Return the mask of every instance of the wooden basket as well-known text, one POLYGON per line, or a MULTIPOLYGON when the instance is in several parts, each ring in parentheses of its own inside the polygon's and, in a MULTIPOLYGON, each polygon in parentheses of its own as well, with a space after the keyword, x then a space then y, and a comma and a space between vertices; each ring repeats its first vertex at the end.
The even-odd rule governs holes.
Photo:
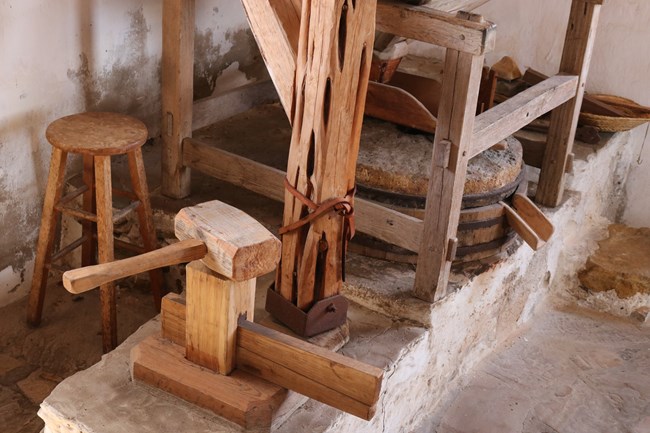
POLYGON ((650 108, 642 106, 631 100, 617 96, 597 94, 591 96, 602 102, 611 105, 626 114, 626 117, 618 117, 599 115, 585 112, 581 112, 579 118, 580 124, 588 126, 593 126, 604 132, 613 132, 626 131, 634 128, 642 124, 650 121, 650 108))

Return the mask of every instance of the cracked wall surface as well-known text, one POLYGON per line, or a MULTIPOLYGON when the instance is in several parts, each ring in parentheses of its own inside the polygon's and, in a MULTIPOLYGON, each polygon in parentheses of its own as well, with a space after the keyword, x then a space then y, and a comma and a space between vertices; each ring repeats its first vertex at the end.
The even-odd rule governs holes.
MULTIPOLYGON (((159 135, 161 102, 160 89, 162 38, 162 2, 151 0, 65 0, 54 2, 42 0, 0 0, 0 52, 4 53, 0 67, 0 244, 0 307, 27 294, 33 270, 34 253, 47 177, 51 149, 45 138, 45 129, 50 122, 65 115, 83 111, 117 111, 138 117, 146 123, 152 136, 159 135)), ((204 97, 267 77, 266 69, 251 34, 240 2, 221 0, 196 0, 196 97, 204 97)), ((73 158, 67 174, 80 170, 79 161, 73 158)))

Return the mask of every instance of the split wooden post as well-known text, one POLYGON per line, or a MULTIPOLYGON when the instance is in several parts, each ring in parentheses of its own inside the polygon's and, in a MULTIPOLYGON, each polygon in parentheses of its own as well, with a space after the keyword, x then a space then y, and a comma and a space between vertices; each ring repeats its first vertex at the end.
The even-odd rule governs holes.
MULTIPOLYGON (((287 188, 285 192, 284 226, 292 228, 283 234, 282 257, 276 280, 276 290, 288 302, 306 312, 317 302, 339 294, 342 284, 344 254, 351 223, 343 214, 350 211, 353 203, 355 170, 372 54, 376 4, 375 0, 356 2, 345 0, 328 1, 315 0, 303 6, 295 76, 295 109, 293 119, 293 131, 287 173, 287 188), (344 212, 337 208, 329 208, 318 217, 301 226, 299 222, 329 200, 343 199, 344 212)), ((342 323, 331 323, 330 329, 342 323)))
MULTIPOLYGON (((467 166, 470 155, 474 120, 484 56, 461 52, 448 48, 446 54, 438 119, 433 151, 432 167, 427 196, 424 224, 424 229, 418 256, 414 292, 417 297, 431 302, 445 296, 448 279, 457 244, 456 235, 460 212, 467 166)), ((462 14, 458 15, 473 20, 483 20, 479 16, 462 14)))
POLYGON ((570 13, 565 41, 560 67, 560 73, 580 76, 575 97, 559 107, 552 112, 546 148, 536 195, 536 201, 544 205, 554 207, 559 205, 562 199, 567 161, 573 147, 579 114, 582 103, 601 7, 603 0, 573 0, 570 13))
POLYGON ((162 155, 162 193, 173 198, 183 198, 190 194, 190 169, 182 162, 182 140, 192 134, 193 76, 194 50, 195 0, 163 0, 163 45, 161 74, 162 86, 162 140, 163 144, 162 155))

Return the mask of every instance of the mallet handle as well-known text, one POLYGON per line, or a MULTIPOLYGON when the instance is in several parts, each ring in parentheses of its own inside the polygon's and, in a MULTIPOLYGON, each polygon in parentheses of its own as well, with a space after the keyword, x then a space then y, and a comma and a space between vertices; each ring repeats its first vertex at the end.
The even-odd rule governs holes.
POLYGON ((207 247, 202 241, 195 239, 187 239, 153 251, 125 259, 81 268, 68 271, 63 274, 63 284, 68 291, 75 294, 83 293, 106 283, 139 273, 162 267, 202 259, 207 253, 207 247))

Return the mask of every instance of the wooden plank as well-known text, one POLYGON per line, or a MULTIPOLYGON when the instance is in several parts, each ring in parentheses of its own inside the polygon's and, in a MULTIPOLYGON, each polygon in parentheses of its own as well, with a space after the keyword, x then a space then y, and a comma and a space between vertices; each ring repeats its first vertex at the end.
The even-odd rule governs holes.
POLYGON ((278 97, 272 81, 267 80, 259 83, 253 83, 233 89, 227 92, 200 99, 193 103, 192 130, 194 131, 220 121, 244 112, 256 106, 273 102, 276 102, 278 97))
POLYGON ((236 282, 220 275, 211 270, 200 261, 195 261, 187 264, 186 309, 186 355, 188 360, 224 375, 230 374, 235 367, 235 355, 237 340, 237 322, 241 314, 249 320, 253 320, 255 297, 255 278, 246 281, 236 282))
POLYGON ((414 6, 390 0, 379 0, 377 7, 377 30, 421 41, 462 52, 478 55, 482 55, 493 50, 495 45, 496 26, 488 22, 469 21, 448 13, 438 11, 421 6, 414 6))
MULTIPOLYGON (((269 0, 242 0, 248 21, 270 75, 276 88, 282 104, 289 119, 293 121, 294 89, 294 82, 296 66, 296 55, 288 36, 294 37, 295 27, 287 32, 282 26, 296 23, 287 18, 291 10, 285 10, 281 13, 282 21, 277 15, 269 0)), ((278 2, 273 3, 278 7, 278 2)))
POLYGON ((280 241, 262 225, 246 213, 234 207, 216 200, 184 208, 175 216, 175 233, 178 240, 195 239, 203 241, 207 248, 207 253, 202 260, 209 268, 223 276, 238 281, 245 281, 274 271, 278 263, 280 251, 280 241))
POLYGON ((512 203, 515 210, 528 224, 534 231, 539 238, 544 241, 548 241, 554 232, 554 227, 552 223, 530 199, 524 194, 517 193, 513 196, 512 203))
POLYGON ((438 114, 438 124, 434 144, 431 173, 428 190, 423 233, 418 256, 414 293, 417 297, 430 302, 441 298, 446 295, 451 262, 449 258, 450 239, 455 239, 459 218, 465 178, 473 134, 475 113, 483 63, 483 56, 478 56, 447 49, 442 87, 441 102, 438 114))
POLYGON ((178 294, 174 293, 170 293, 162 298, 161 309, 161 331, 162 337, 180 346, 185 347, 186 335, 186 305, 185 298, 178 294))
MULTIPOLYGON (((626 117, 626 114, 619 110, 614 106, 604 103, 601 101, 585 92, 583 98, 583 102, 581 108, 581 112, 585 112, 607 116, 626 117)), ((549 78, 549 77, 531 68, 528 68, 525 73, 522 80, 531 85, 535 85, 549 78)))
POLYGON ((383 378, 383 370, 371 366, 270 329, 247 321, 241 321, 237 338, 238 350, 237 367, 252 372, 269 381, 296 391, 322 402, 365 419, 370 419, 374 413, 374 406, 378 400, 383 378))
POLYGON ((54 246, 54 241, 58 223, 58 215, 55 211, 55 206, 61 198, 65 179, 65 172, 67 153, 62 151, 58 148, 53 147, 51 157, 47 184, 45 194, 38 241, 36 250, 34 270, 28 302, 27 311, 27 322, 34 326, 39 326, 41 319, 48 274, 47 266, 51 263, 50 257, 54 246))
POLYGON ((544 205, 553 207, 559 205, 562 199, 564 187, 565 172, 568 156, 571 152, 575 138, 576 129, 592 54, 601 5, 583 0, 573 0, 571 8, 560 68, 561 73, 579 76, 577 96, 554 110, 551 116, 551 121, 545 154, 536 195, 536 201, 544 205))
MULTIPOLYGON (((304 90, 296 95, 292 137, 287 170, 288 183, 298 192, 319 205, 328 200, 347 196, 355 188, 354 177, 372 54, 375 17, 375 0, 357 2, 314 0, 302 9, 301 26, 294 88, 304 90)), ((332 211, 306 225, 282 234, 282 257, 276 279, 276 288, 283 297, 305 311, 315 302, 339 294, 342 284, 342 262, 346 221, 338 213, 332 211)), ((288 226, 298 222, 307 212, 306 205, 287 189, 285 193, 283 225, 288 226)))
POLYGON ((481 153, 500 141, 511 135, 535 119, 574 97, 579 79, 575 76, 562 76, 558 75, 548 79, 520 93, 515 96, 478 116, 475 121, 474 128, 474 134, 470 156, 472 157, 481 153))
POLYGON ((116 261, 80 268, 65 272, 62 279, 65 288, 70 292, 76 294, 85 292, 104 284, 149 270, 200 259, 206 255, 207 249, 202 241, 194 239, 188 239, 168 246, 139 255, 116 261))
MULTIPOLYGON (((202 172, 280 202, 284 200, 284 193, 283 180, 286 176, 285 172, 211 146, 196 139, 187 139, 184 145, 184 160, 187 165, 202 172)), ((419 248, 423 227, 423 222, 417 218, 361 198, 355 198, 355 222, 357 230, 371 235, 385 241, 416 252, 419 248)))
POLYGON ((140 381, 170 393, 189 402, 212 411, 245 428, 254 429, 269 428, 279 407, 286 397, 285 389, 242 371, 236 370, 229 376, 222 375, 196 365, 185 358, 185 348, 169 342, 154 334, 144 340, 131 350, 131 363, 134 380, 140 381))
MULTIPOLYGON (((98 253, 98 264, 108 263, 114 261, 114 240, 112 214, 111 162, 111 156, 94 156, 97 219, 98 253)), ((104 354, 117 347, 117 327, 115 286, 113 280, 100 285, 100 297, 102 324, 102 341, 104 354)))
POLYGON ((162 193, 173 198, 183 198, 190 194, 190 170, 182 164, 182 140, 192 134, 193 77, 195 16, 195 0, 163 0, 163 33, 161 74, 162 88, 162 141, 163 145, 162 156, 162 193))
POLYGON ((411 94, 400 88, 389 85, 378 83, 374 83, 368 89, 365 111, 366 115, 423 131, 433 133, 435 132, 436 120, 426 107, 411 94))
POLYGON ((538 237, 534 229, 519 215, 510 206, 503 202, 499 203, 504 207, 506 216, 508 223, 513 229, 533 250, 537 251, 545 242, 538 237))

